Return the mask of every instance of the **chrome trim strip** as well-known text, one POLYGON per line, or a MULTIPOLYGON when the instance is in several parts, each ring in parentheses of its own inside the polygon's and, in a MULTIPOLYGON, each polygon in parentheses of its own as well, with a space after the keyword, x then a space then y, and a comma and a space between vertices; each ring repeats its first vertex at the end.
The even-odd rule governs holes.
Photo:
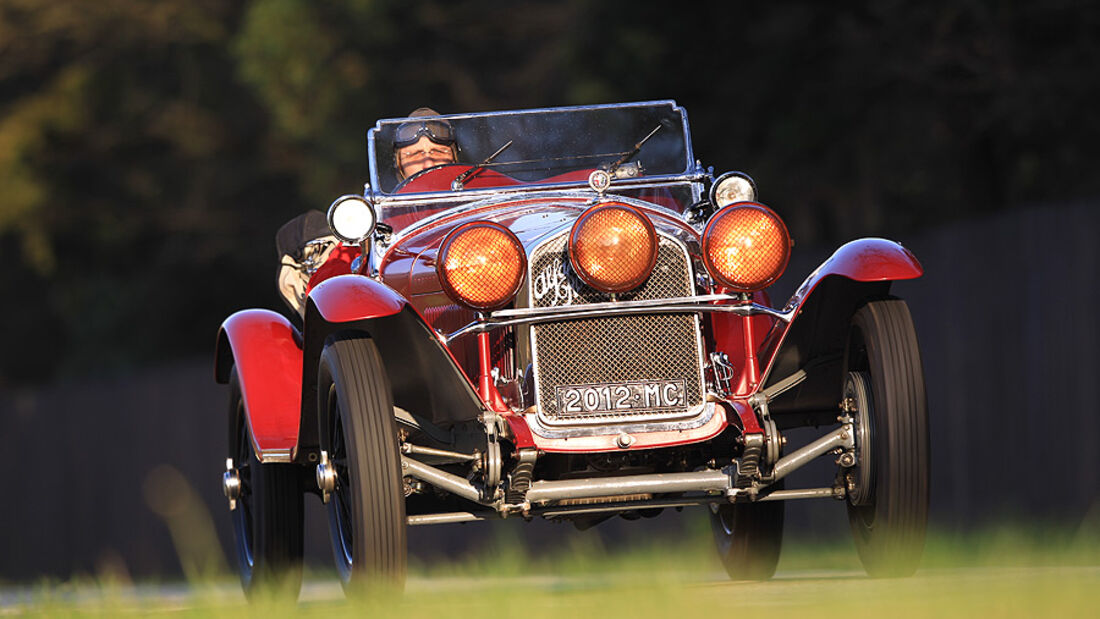
MULTIPOLYGON (((500 194, 545 193, 562 192, 581 193, 594 198, 598 195, 589 186, 587 181, 565 181, 554 183, 541 183, 534 181, 517 185, 468 189, 458 192, 444 192, 397 194, 382 194, 375 192, 362 196, 381 206, 390 205, 414 205, 418 203, 435 204, 442 202, 453 201, 466 203, 483 196, 492 196, 500 194)), ((697 184, 710 179, 706 173, 692 172, 679 174, 642 176, 633 178, 617 179, 613 182, 612 188, 627 188, 631 189, 666 186, 672 184, 697 184)))
MULTIPOLYGON (((708 304, 714 301, 743 301, 739 296, 717 293, 713 294, 665 299, 652 299, 633 301, 610 301, 590 304, 541 308, 521 308, 502 310, 490 313, 490 319, 498 317, 507 319, 512 317, 521 318, 547 314, 563 309, 571 310, 589 308, 604 310, 608 309, 653 308, 668 304, 675 305, 681 313, 695 305, 703 303, 708 304)), ((717 311, 735 311, 739 313, 766 313, 781 319, 789 318, 787 314, 758 304, 741 302, 736 305, 713 306, 726 309, 717 311)), ((699 311, 707 311, 707 308, 700 308, 699 311)))
POLYGON ((270 463, 293 463, 295 448, 284 448, 282 449, 272 449, 262 450, 256 449, 256 455, 258 461, 265 464, 270 463))
MULTIPOLYGON (((597 426, 607 430, 613 427, 615 431, 609 433, 616 434, 625 431, 628 426, 623 426, 624 423, 630 423, 636 426, 647 423, 669 422, 679 420, 690 420, 689 426, 674 428, 680 430, 693 429, 705 424, 710 418, 712 414, 702 418, 698 416, 705 413, 706 403, 692 407, 681 413, 659 412, 636 413, 611 411, 600 413, 592 413, 575 417, 566 417, 556 420, 538 417, 538 425, 542 428, 572 428, 597 426)), ((609 432, 598 432, 590 436, 605 435, 609 432)), ((542 433, 536 432, 547 438, 556 438, 542 433)), ((640 431, 650 432, 658 430, 649 429, 640 431)))
POLYGON ((483 321, 470 323, 449 334, 440 334, 448 343, 464 335, 494 330, 501 327, 593 317, 652 313, 716 312, 729 313, 745 316, 764 314, 789 323, 795 315, 794 311, 783 312, 755 303, 739 303, 735 305, 711 305, 710 301, 742 301, 738 296, 723 294, 711 294, 670 299, 655 299, 639 301, 607 302, 570 306, 543 308, 522 308, 493 312, 483 321))
POLYGON ((569 424, 579 424, 559 427, 552 427, 544 424, 537 413, 527 413, 523 415, 531 432, 543 438, 554 439, 616 435, 621 433, 634 434, 672 431, 689 430, 704 426, 713 418, 715 411, 715 402, 705 402, 702 407, 688 411, 684 415, 676 417, 681 421, 670 420, 671 416, 667 416, 660 422, 625 423, 611 419, 596 418, 591 420, 568 420, 569 424), (586 422, 600 425, 578 425, 586 422))

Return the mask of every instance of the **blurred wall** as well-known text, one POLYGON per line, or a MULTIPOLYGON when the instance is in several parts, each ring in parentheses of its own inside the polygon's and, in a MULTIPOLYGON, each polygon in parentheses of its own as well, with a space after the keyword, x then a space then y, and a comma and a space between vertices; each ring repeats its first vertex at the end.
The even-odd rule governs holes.
MULTIPOLYGON (((919 258, 926 272, 922 278, 893 285, 891 293, 907 300, 920 338, 930 413, 932 448, 932 517, 934 526, 949 530, 966 530, 1010 520, 1077 527, 1087 513, 1100 511, 1100 371, 1097 308, 1100 303, 1100 250, 1095 237, 1100 229, 1100 203, 1094 202, 1040 206, 957 222, 901 242, 919 258)), ((794 502, 789 510, 788 529, 848 532, 845 512, 794 502)), ((787 299, 804 276, 832 252, 833 248, 796 248, 786 275, 774 288, 774 299, 787 299)))
MULTIPOLYGON (((1038 519, 1076 526, 1097 499, 1100 482, 1100 394, 1097 317, 1100 263, 1095 237, 1100 227, 1100 209, 1095 202, 1022 210, 961 222, 903 241, 920 258, 927 272, 922 279, 897 285, 893 292, 909 301, 922 345, 932 423, 934 525, 947 530, 967 530, 1004 519, 1038 519)), ((0 394, 0 434, 5 493, 0 511, 0 579, 26 581, 46 576, 111 573, 139 577, 201 573, 233 566, 234 556, 216 547, 231 548, 231 533, 219 481, 224 465, 226 389, 214 384, 208 358, 125 374, 0 394)), ((413 552, 422 556, 462 551, 493 533, 493 524, 416 528, 409 537, 413 552)), ((792 504, 788 521, 788 533, 847 534, 842 507, 825 501, 792 504)), ((789 272, 775 287, 775 300, 784 299, 833 248, 796 246, 789 272)), ((307 555, 311 564, 328 565, 327 533, 319 501, 307 499, 307 555)), ((523 529, 530 540, 556 535, 560 528, 540 523, 523 529)), ((674 528, 674 514, 651 521, 624 523, 624 527, 674 528)))

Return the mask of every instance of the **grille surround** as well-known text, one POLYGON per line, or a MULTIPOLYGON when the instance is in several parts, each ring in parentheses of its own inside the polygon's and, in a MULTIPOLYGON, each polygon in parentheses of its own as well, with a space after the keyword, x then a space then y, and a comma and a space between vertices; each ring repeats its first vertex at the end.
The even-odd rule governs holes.
MULTIPOLYGON (((706 413, 702 332, 699 314, 691 312, 673 314, 649 314, 597 317, 542 323, 531 327, 531 344, 537 425, 548 428, 589 427, 596 425, 651 424, 657 422, 692 422, 706 413), (681 406, 625 411, 605 411, 563 414, 558 408, 556 388, 563 385, 619 384, 637 381, 681 381, 685 384, 684 400, 681 406)), ((567 307, 610 301, 612 296, 585 285, 571 269, 567 252, 568 230, 541 242, 530 254, 527 292, 531 307, 567 307)), ((691 258, 685 246, 673 237, 658 231, 657 263, 650 277, 635 290, 615 295, 618 300, 642 300, 694 296, 691 258)))

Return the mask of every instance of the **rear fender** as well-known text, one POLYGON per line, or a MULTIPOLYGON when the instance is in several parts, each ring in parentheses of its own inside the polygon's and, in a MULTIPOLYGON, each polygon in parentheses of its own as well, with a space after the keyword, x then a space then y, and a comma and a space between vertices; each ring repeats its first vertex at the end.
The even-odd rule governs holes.
POLYGON ((218 383, 228 383, 234 367, 239 376, 246 418, 252 436, 255 453, 261 462, 288 462, 293 460, 298 442, 301 401, 302 351, 300 334, 284 316, 268 310, 250 309, 237 312, 223 322, 217 336, 215 367, 215 377, 218 383))
POLYGON ((334 335, 350 332, 362 333, 373 340, 382 358, 393 393, 395 406, 439 425, 474 419, 484 411, 484 406, 469 380, 440 338, 417 311, 402 295, 378 281, 360 275, 342 275, 323 281, 310 292, 306 305, 304 363, 301 375, 302 393, 301 404, 302 428, 299 444, 308 462, 319 450, 318 427, 318 367, 325 343, 334 335))
POLYGON ((761 385, 766 389, 802 370, 807 374, 801 383, 778 397, 769 407, 772 413, 803 413, 786 417, 786 423, 777 417, 780 426, 806 425, 834 421, 842 383, 843 359, 850 319, 857 309, 870 300, 887 296, 893 281, 919 278, 924 270, 913 254, 899 244, 885 239, 868 238, 852 241, 842 246, 806 279, 784 309, 795 317, 789 323, 777 322, 762 346, 760 356, 766 363, 761 385))

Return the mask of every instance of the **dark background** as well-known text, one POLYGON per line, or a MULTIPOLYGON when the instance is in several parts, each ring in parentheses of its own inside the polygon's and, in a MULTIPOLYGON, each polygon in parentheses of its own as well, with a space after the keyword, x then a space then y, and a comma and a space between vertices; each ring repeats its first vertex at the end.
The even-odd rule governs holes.
MULTIPOLYGON (((1058 522, 1072 528, 1097 521, 1097 296, 1100 187, 1100 6, 1085 2, 1006 2, 703 3, 683 7, 622 1, 488 2, 133 0, 0 0, 0 392, 0 463, 6 479, 0 514, 0 578, 22 580, 110 569, 145 575, 177 574, 190 563, 221 560, 214 552, 186 554, 229 531, 216 484, 222 459, 224 392, 212 383, 211 356, 218 323, 244 306, 283 309, 274 292, 274 230, 294 215, 360 189, 366 177, 365 131, 377 118, 400 116, 422 105, 455 112, 671 98, 688 108, 698 158, 718 172, 739 168, 755 176, 762 199, 785 218, 797 243, 791 266, 775 295, 780 302, 839 243, 865 234, 898 239, 916 252, 928 275, 896 289, 910 301, 924 350, 933 420, 935 525, 961 531, 1005 519, 1058 522)), ((839 506, 824 505, 791 515, 798 531, 834 530, 839 506)), ((422 550, 457 544, 445 527, 414 541, 422 550)))

